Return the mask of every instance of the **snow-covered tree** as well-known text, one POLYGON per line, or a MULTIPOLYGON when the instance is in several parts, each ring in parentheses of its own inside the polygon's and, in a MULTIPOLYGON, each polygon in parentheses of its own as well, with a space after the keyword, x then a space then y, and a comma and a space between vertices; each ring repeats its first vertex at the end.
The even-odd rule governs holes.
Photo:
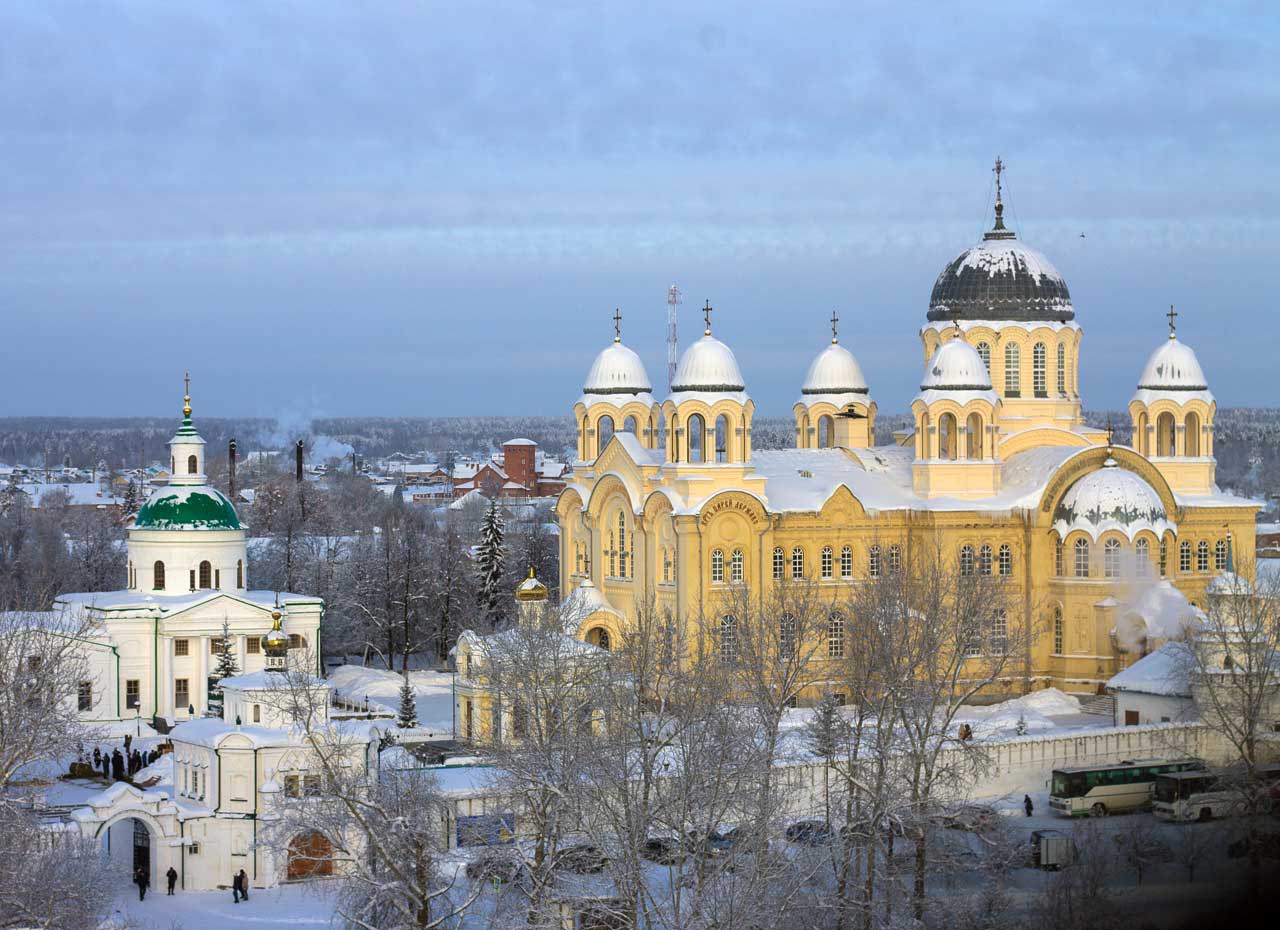
POLYGON ((215 642, 216 665, 211 677, 215 678, 217 682, 210 691, 208 709, 208 716, 221 718, 223 711, 223 691, 221 685, 221 679, 238 675, 238 670, 228 623, 224 621, 222 628, 222 635, 215 642))
POLYGON ((504 523, 496 501, 491 500, 481 528, 481 540, 477 556, 476 568, 478 579, 477 601, 483 615, 492 629, 497 627, 503 616, 505 566, 504 523))
POLYGON ((140 507, 140 496, 138 487, 134 480, 130 479, 125 490, 122 501, 122 516, 126 518, 134 516, 138 511, 140 507))
POLYGON ((397 726, 402 729, 414 728, 418 726, 414 692, 410 683, 408 670, 403 671, 403 679, 399 694, 399 704, 397 716, 397 726))

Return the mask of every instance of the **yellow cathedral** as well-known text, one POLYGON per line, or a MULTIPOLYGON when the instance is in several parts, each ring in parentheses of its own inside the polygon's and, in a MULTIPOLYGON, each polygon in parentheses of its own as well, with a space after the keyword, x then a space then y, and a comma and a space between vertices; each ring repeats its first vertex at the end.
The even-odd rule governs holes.
POLYGON ((560 529, 561 597, 585 606, 576 636, 608 649, 645 604, 694 623, 712 616, 734 584, 758 593, 801 579, 840 596, 840 588, 899 566, 908 534, 928 533, 965 570, 1007 577, 1035 635, 1025 686, 1094 694, 1108 678, 1141 655, 1170 602, 1202 607, 1209 581, 1231 563, 1252 564, 1257 503, 1220 490, 1215 483, 1214 430, 1216 403, 1194 351, 1175 336, 1175 313, 1138 376, 1129 408, 1134 429, 1131 446, 1112 445, 1109 434, 1083 423, 1078 375, 1083 336, 1065 280, 1042 254, 1026 246, 1004 225, 998 161, 994 227, 944 268, 934 284, 921 338, 923 371, 910 407, 915 425, 884 445, 875 444, 877 404, 855 356, 839 342, 834 314, 831 338, 810 364, 794 404, 795 448, 765 451, 752 449, 753 400, 732 349, 713 335, 709 307, 704 335, 683 352, 667 398, 656 400, 642 360, 616 336, 592 363, 574 411, 578 461, 555 509, 560 529))

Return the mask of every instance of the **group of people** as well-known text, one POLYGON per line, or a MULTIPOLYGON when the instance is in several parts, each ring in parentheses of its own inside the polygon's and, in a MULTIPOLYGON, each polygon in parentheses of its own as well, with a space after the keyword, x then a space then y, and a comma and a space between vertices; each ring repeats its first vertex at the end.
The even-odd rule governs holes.
MULTIPOLYGON (((232 883, 233 899, 234 903, 249 899, 249 877, 243 868, 233 874, 232 883)), ((150 884, 150 877, 148 869, 139 865, 134 871, 133 882, 138 888, 140 901, 145 900, 145 896, 150 884)), ((171 865, 165 873, 168 897, 174 895, 179 872, 171 865)))
POLYGON ((154 748, 149 751, 142 751, 131 746, 133 737, 127 734, 124 738, 123 753, 119 747, 109 752, 105 752, 95 745, 92 755, 92 764, 95 771, 101 769, 103 777, 115 781, 130 779, 141 770, 159 759, 161 754, 158 748, 154 748))

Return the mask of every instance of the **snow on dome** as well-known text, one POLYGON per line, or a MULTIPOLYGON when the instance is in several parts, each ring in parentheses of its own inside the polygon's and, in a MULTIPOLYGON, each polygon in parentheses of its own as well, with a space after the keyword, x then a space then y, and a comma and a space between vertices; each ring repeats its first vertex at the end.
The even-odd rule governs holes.
POLYGON ((837 343, 833 342, 816 356, 809 368, 802 387, 802 395, 824 394, 868 393, 868 387, 861 368, 852 353, 837 343))
POLYGON ((174 486, 170 485, 154 491, 135 517, 134 527, 141 529, 197 529, 238 530, 242 527, 233 504, 216 489, 208 485, 188 486, 174 486))
POLYGON ((961 338, 946 341, 937 349, 927 365, 921 387, 921 391, 936 390, 992 390, 992 385, 988 371, 978 351, 961 338))
POLYGON ((701 392, 735 392, 745 390, 744 380, 732 350, 710 334, 706 334, 686 349, 679 362, 671 390, 675 393, 690 391, 701 392))
POLYGON ((1051 321, 1066 322, 1074 318, 1074 310, 1065 280, 1045 256, 1017 241, 1010 231, 988 232, 982 241, 963 252, 946 266, 938 277, 932 290, 927 318, 933 321, 957 318, 969 320, 1051 321))
POLYGON ((649 393, 652 388, 643 364, 636 352, 616 340, 600 352, 591 366, 584 385, 583 393, 596 395, 649 393))
POLYGON ((1152 353, 1146 363, 1138 384, 1139 389, 1162 391, 1207 391, 1207 381, 1194 351, 1175 337, 1170 337, 1152 353))
POLYGON ((1103 468, 1089 473, 1073 484, 1055 510, 1053 529, 1063 538, 1074 530, 1084 530, 1096 542, 1104 533, 1113 530, 1118 531, 1132 541, 1139 531, 1148 530, 1159 536, 1167 530, 1176 530, 1175 524, 1168 517, 1158 493, 1139 475, 1117 465, 1113 459, 1108 459, 1103 468))

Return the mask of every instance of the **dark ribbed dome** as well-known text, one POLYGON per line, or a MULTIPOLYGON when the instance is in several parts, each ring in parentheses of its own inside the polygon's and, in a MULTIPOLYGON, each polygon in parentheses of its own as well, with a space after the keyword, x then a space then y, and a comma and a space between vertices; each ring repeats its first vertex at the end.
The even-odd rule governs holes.
POLYGON ((976 245, 962 253, 946 266, 935 282, 930 299, 928 319, 934 321, 954 319, 1031 322, 1066 322, 1074 319, 1074 311, 1066 283, 1053 265, 1040 253, 1019 243, 1013 232, 1004 227, 998 202, 996 226, 976 245))

